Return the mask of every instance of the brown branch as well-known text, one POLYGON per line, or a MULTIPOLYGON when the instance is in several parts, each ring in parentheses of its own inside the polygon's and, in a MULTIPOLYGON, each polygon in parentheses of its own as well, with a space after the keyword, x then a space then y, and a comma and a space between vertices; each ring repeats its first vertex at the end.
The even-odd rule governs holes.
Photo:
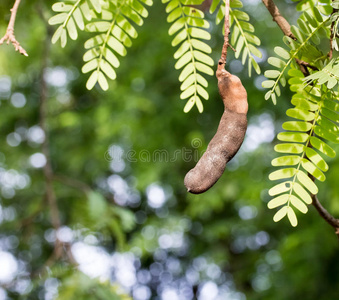
POLYGON ((276 22, 284 34, 284 35, 288 36, 293 39, 296 40, 296 38, 291 31, 289 22, 281 15, 279 10, 272 0, 262 0, 263 3, 266 7, 272 16, 273 17, 273 21, 276 22))
POLYGON ((316 209, 321 217, 330 225, 335 229, 335 232, 339 240, 339 219, 337 219, 334 217, 322 206, 317 197, 317 195, 311 195, 312 199, 312 203, 313 205, 316 209))
POLYGON ((222 50, 221 57, 218 64, 218 70, 219 72, 224 69, 226 62, 227 54, 227 50, 230 45, 229 42, 229 36, 230 32, 229 23, 229 16, 230 0, 225 0, 225 11, 224 30, 224 42, 222 50))
POLYGON ((8 44, 11 42, 15 48, 15 50, 26 56, 28 56, 27 52, 25 50, 16 39, 14 33, 14 27, 17 11, 21 0, 15 0, 15 2, 13 7, 11 10, 11 15, 9 23, 5 34, 0 40, 0 45, 1 45, 5 42, 3 41, 7 41, 7 45, 8 44))

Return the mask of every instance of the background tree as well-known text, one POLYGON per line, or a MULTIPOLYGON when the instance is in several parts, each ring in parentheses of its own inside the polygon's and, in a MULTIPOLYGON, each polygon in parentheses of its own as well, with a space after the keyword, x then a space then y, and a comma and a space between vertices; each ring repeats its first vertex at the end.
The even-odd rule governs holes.
MULTIPOLYGON (((334 157, 338 136, 337 123, 337 3, 328 1, 278 2, 280 13, 272 1, 236 1, 230 0, 230 41, 236 52, 229 49, 226 68, 241 78, 249 97, 249 126, 243 146, 217 184, 203 195, 188 195, 183 185, 184 174, 193 166, 215 132, 222 108, 213 74, 223 44, 222 26, 224 7, 223 1, 169 1, 165 3, 146 1, 67 1, 63 4, 36 0, 20 4, 15 23, 16 38, 30 57, 20 56, 4 44, 0 49, 1 148, 0 257, 0 299, 273 299, 336 299, 338 278, 337 240, 310 202, 334 228, 339 228, 334 217, 339 214, 339 195, 336 180, 339 170, 334 157), (291 207, 298 217, 299 225, 295 230, 288 221, 273 223, 266 203, 271 207, 282 206, 293 226, 296 221, 291 207), (270 179, 282 180, 274 188, 267 178, 271 172, 270 179), (274 144, 277 152, 289 152, 281 159, 273 151, 274 144), (65 48, 50 44, 51 39, 60 42, 65 48), (284 168, 284 172, 270 166, 273 158, 273 164, 284 168), (306 178, 308 173, 318 180, 314 183, 306 178), (265 96, 278 104, 263 101, 265 96), (323 210, 318 198, 331 214, 323 210), (259 73, 264 70, 268 81, 259 73), (88 76, 79 73, 81 68, 88 76)), ((0 29, 5 34, 11 15, 12 1, 3 1, 0 6, 3 16, 0 29)))

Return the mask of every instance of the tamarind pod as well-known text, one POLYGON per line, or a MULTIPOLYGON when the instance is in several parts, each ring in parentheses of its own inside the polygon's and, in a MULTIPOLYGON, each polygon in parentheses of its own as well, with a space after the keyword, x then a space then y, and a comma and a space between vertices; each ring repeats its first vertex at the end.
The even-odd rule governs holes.
POLYGON ((236 76, 231 74, 225 70, 217 71, 218 84, 219 92, 222 98, 225 108, 216 133, 208 145, 207 149, 194 168, 189 171, 185 176, 184 183, 188 192, 195 194, 203 193, 213 186, 218 180, 224 172, 226 165, 234 156, 238 151, 244 139, 247 127, 247 119, 246 115, 248 110, 247 95, 245 88, 242 85, 240 79, 236 76))

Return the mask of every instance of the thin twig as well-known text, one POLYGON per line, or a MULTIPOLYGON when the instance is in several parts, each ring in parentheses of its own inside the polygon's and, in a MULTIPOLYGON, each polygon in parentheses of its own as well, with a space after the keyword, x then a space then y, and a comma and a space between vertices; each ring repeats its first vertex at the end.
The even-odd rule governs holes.
POLYGON ((27 52, 25 50, 16 39, 14 33, 14 27, 17 11, 21 0, 15 0, 15 2, 13 7, 11 10, 11 15, 9 23, 5 34, 0 40, 0 45, 1 45, 5 42, 3 41, 7 41, 7 45, 8 44, 11 42, 15 48, 15 50, 26 56, 28 56, 27 52))
POLYGON ((222 50, 221 57, 218 64, 218 71, 220 71, 224 69, 226 63, 227 55, 227 50, 230 45, 229 42, 229 36, 230 32, 229 23, 229 16, 230 0, 225 0, 225 11, 224 30, 224 42, 222 50))

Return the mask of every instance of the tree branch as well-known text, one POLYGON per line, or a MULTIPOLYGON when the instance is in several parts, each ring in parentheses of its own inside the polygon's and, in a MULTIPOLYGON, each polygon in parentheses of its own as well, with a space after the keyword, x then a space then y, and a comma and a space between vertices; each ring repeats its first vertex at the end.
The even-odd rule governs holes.
POLYGON ((273 17, 273 21, 276 22, 284 34, 284 35, 288 36, 293 39, 296 40, 296 38, 291 31, 289 22, 281 15, 279 10, 272 0, 262 0, 263 3, 266 7, 272 16, 273 17))
POLYGON ((15 48, 15 50, 26 56, 28 56, 27 52, 25 50, 16 39, 14 33, 14 27, 17 11, 21 0, 15 0, 15 2, 13 7, 11 10, 11 15, 9 23, 5 34, 0 40, 0 45, 1 45, 5 42, 3 41, 7 41, 7 45, 8 44, 11 42, 15 48))
POLYGON ((334 217, 322 206, 317 197, 317 195, 311 195, 312 199, 312 203, 313 205, 316 209, 321 217, 330 225, 335 229, 335 232, 339 240, 339 219, 337 219, 334 217))

